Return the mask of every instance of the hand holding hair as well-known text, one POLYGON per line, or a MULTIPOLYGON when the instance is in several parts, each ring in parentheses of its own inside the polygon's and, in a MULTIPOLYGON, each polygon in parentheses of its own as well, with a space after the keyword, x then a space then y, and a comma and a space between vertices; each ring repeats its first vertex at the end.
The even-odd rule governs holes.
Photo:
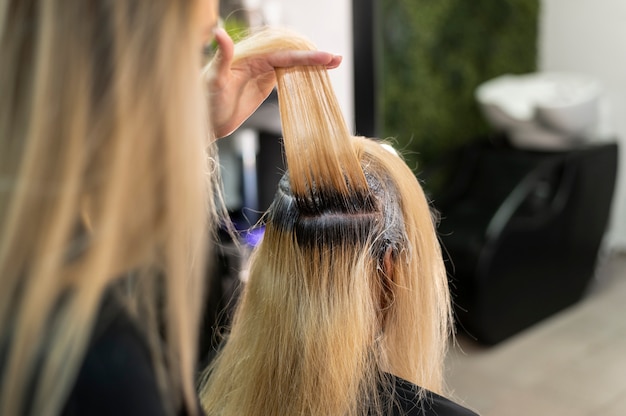
POLYGON ((325 66, 329 69, 337 68, 343 57, 326 52, 317 51, 287 50, 256 54, 240 60, 234 60, 235 52, 235 46, 232 40, 224 30, 220 28, 215 30, 215 39, 219 47, 217 54, 205 69, 205 76, 208 82, 211 118, 216 138, 224 137, 231 133, 243 123, 258 107, 268 96, 276 84, 275 68, 282 67, 318 65, 325 66))

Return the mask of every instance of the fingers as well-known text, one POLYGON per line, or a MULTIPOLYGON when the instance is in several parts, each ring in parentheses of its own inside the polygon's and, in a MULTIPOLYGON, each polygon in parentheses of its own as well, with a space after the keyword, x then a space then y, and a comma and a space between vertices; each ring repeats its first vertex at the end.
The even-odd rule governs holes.
POLYGON ((336 68, 341 64, 343 57, 339 55, 333 55, 332 59, 331 60, 328 64, 326 64, 327 69, 332 69, 336 68))
MULTIPOLYGON (((284 67, 299 66, 320 65, 325 66, 329 69, 333 69, 339 66, 342 60, 342 56, 320 51, 306 51, 292 50, 271 53, 265 56, 265 64, 271 67, 284 67)), ((218 52, 211 64, 212 69, 219 74, 224 75, 230 70, 234 56, 234 42, 223 28, 216 28, 214 32, 214 36, 218 46, 218 52)))
POLYGON ((306 66, 313 65, 319 65, 326 66, 329 70, 339 66, 342 60, 341 56, 332 54, 327 52, 317 51, 282 51, 267 55, 267 60, 268 64, 274 67, 306 66))

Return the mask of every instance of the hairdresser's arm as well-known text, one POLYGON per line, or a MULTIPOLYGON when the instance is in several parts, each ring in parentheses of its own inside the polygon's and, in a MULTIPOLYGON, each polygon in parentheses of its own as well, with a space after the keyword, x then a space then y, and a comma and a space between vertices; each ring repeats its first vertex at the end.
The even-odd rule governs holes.
POLYGON ((274 68, 307 65, 325 65, 330 69, 337 67, 341 61, 341 57, 330 53, 319 51, 284 51, 267 54, 243 60, 233 65, 234 47, 233 41, 223 29, 217 29, 215 35, 219 48, 218 52, 209 67, 208 76, 212 125, 217 138, 223 137, 231 133, 247 119, 269 95, 276 83, 274 68))

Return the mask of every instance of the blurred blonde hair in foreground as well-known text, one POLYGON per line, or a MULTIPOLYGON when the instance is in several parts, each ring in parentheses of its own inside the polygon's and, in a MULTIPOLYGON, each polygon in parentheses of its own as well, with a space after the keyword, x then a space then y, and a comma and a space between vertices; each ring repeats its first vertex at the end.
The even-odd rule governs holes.
MULTIPOLYGON (((206 412, 212 415, 350 415, 386 414, 392 404, 381 398, 380 388, 386 388, 391 373, 435 392, 443 393, 442 369, 451 323, 447 279, 429 205, 417 180, 401 158, 372 139, 351 136, 337 102, 325 67, 297 67, 277 70, 279 102, 288 172, 283 178, 267 215, 264 238, 251 259, 249 278, 223 348, 202 378, 199 395, 206 412)), ((314 49, 310 43, 296 34, 279 30, 265 30, 236 45, 237 58, 280 49, 314 49)))
POLYGON ((173 399, 165 405, 174 410, 184 401, 194 410, 197 400, 194 382, 196 359, 196 338, 201 307, 207 218, 212 209, 207 148, 209 144, 196 26, 198 1, 172 1, 0 0, 0 326, 3 382, 0 392, 0 415, 54 415, 60 412, 81 365, 102 298, 113 282, 133 271, 128 290, 135 294, 132 313, 141 317, 141 326, 149 340, 163 397, 173 399), (164 329, 166 340, 159 338, 160 329, 164 329))

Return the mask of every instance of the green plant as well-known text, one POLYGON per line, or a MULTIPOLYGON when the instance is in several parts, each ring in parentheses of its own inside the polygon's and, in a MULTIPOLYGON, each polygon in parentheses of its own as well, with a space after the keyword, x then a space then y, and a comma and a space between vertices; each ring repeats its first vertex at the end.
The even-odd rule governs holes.
POLYGON ((379 5, 377 66, 379 70, 378 86, 379 106, 377 110, 383 137, 394 137, 412 165, 418 170, 452 148, 486 134, 489 130, 474 100, 474 90, 481 82, 506 73, 523 73, 536 71, 539 0, 382 0, 379 5))

